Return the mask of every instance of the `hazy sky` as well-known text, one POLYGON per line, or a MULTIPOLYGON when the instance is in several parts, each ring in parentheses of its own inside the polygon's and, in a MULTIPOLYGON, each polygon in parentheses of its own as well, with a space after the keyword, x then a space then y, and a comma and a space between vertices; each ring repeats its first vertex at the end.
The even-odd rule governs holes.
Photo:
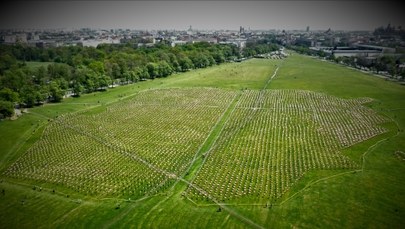
POLYGON ((80 28, 84 27, 99 28, 160 29, 187 29, 191 24, 194 29, 228 29, 237 30, 241 26, 253 29, 305 29, 307 25, 312 29, 326 29, 330 28, 334 30, 372 30, 377 27, 390 23, 396 26, 401 25, 405 29, 404 16, 399 3, 383 1, 290 1, 173 1, 164 1, 24 1, 15 1, 7 3, 0 3, 0 28, 80 28))

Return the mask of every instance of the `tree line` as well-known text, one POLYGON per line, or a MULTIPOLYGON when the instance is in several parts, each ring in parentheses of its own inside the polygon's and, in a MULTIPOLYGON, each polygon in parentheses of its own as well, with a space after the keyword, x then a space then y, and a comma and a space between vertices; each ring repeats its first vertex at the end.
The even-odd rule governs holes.
POLYGON ((13 45, 0 45, 0 118, 8 117, 14 114, 14 105, 18 104, 23 107, 31 107, 48 102, 61 102, 67 90, 77 97, 84 93, 89 93, 107 89, 115 84, 129 84, 144 80, 166 77, 176 72, 185 72, 192 69, 204 68, 222 63, 273 51, 278 49, 277 45, 261 41, 248 43, 246 48, 242 51, 236 46, 231 44, 211 44, 206 42, 190 43, 174 47, 167 44, 157 44, 152 47, 135 47, 131 44, 100 44, 97 48, 93 47, 71 46, 42 48, 26 46, 21 44, 13 45), (38 62, 50 62, 34 68, 28 64, 33 61, 38 62))

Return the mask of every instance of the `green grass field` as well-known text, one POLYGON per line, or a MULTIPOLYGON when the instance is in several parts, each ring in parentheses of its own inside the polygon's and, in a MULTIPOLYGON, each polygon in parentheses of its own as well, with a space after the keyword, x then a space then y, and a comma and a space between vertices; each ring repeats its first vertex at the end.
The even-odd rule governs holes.
POLYGON ((327 228, 400 228, 405 222, 405 162, 394 152, 405 151, 405 90, 403 86, 340 66, 292 53, 294 54, 283 60, 254 59, 240 63, 231 63, 116 88, 107 91, 65 99, 61 104, 51 104, 31 109, 18 120, 0 122, 0 191, 0 224, 2 228, 74 227, 89 228, 247 228, 251 227, 266 228, 327 228), (274 78, 270 78, 278 67, 278 71, 274 78))
POLYGON ((46 68, 51 64, 55 62, 43 62, 31 61, 27 61, 29 62, 25 62, 26 66, 34 70, 40 68, 42 66, 46 68))

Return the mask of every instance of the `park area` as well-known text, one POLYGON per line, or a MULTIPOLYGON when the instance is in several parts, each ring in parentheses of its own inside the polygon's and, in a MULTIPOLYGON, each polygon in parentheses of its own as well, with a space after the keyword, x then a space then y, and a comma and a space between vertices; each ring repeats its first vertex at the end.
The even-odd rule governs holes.
POLYGON ((69 227, 110 228, 254 228, 375 227, 399 228, 405 221, 405 164, 401 156, 405 150, 405 88, 401 85, 331 63, 293 53, 288 58, 280 60, 254 59, 236 63, 229 63, 120 87, 75 98, 68 98, 59 104, 50 104, 30 109, 17 120, 0 122, 0 191, 0 223, 7 228, 69 227))

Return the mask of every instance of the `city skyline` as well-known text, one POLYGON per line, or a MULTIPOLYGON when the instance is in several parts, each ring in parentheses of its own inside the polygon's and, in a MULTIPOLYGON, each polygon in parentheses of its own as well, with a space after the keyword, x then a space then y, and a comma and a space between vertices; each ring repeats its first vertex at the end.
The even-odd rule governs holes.
POLYGON ((398 3, 391 2, 361 1, 274 1, 118 1, 75 1, 71 2, 63 1, 29 1, 25 2, 9 2, 0 9, 0 29, 53 29, 102 28, 106 29, 113 28, 153 30, 166 29, 187 30, 191 24, 193 28, 202 30, 211 29, 225 29, 238 30, 240 26, 253 29, 305 30, 308 25, 311 30, 325 30, 329 28, 336 30, 373 30, 380 26, 392 25, 404 27, 403 20, 398 3))

